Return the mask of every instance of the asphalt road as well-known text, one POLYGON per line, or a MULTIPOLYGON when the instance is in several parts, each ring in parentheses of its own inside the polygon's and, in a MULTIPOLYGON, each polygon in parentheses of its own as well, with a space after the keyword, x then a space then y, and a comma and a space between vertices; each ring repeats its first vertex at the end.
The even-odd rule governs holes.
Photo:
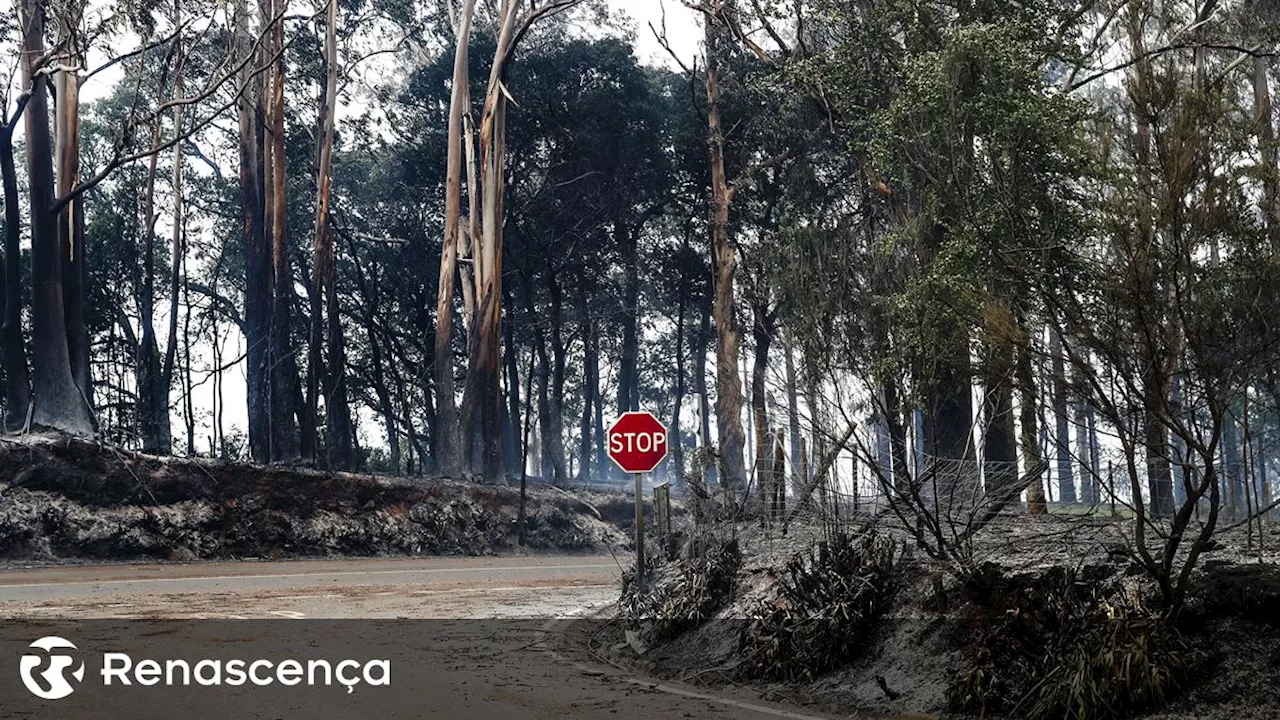
MULTIPOLYGON (((0 569, 0 618, 15 642, 25 639, 23 622, 42 628, 73 620, 109 635, 107 628, 145 626, 148 619, 273 620, 267 623, 182 624, 165 639, 182 647, 224 641, 203 636, 252 627, 253 642, 264 643, 277 634, 281 643, 294 642, 318 626, 328 633, 356 632, 342 647, 390 653, 412 644, 411 667, 416 702, 413 713, 361 705, 381 717, 482 718, 808 718, 816 716, 797 707, 765 702, 744 688, 713 692, 677 684, 661 683, 607 664, 563 641, 577 619, 599 611, 616 599, 620 566, 613 556, 493 557, 80 566, 0 569), (368 623, 295 623, 291 620, 372 620, 368 623)), ((350 710, 330 700, 313 706, 299 700, 283 710, 240 688, 191 705, 182 712, 191 717, 350 717, 350 710)), ((134 711, 128 695, 102 695, 99 687, 99 694, 86 699, 68 717, 117 717, 134 711)), ((15 704, 5 716, 24 714, 15 704)), ((363 702, 379 698, 365 689, 363 702)))

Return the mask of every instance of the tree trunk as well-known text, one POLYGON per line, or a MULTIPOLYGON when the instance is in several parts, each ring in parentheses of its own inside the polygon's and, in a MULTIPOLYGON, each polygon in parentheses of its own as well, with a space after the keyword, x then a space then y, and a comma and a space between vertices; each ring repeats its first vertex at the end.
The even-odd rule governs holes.
POLYGON ((998 338, 990 343, 985 364, 987 377, 984 398, 984 413, 987 423, 983 448, 984 478, 992 512, 997 512, 1009 502, 1017 499, 1016 483, 1018 476, 1013 399, 1014 368, 1013 347, 1008 341, 998 338))
MULTIPOLYGON (((169 449, 169 437, 168 399, 174 376, 178 329, 179 297, 185 260, 185 245, 182 189, 183 185, 183 170, 181 144, 175 144, 173 157, 172 182, 174 197, 171 243, 171 263, 169 279, 169 327, 160 385, 160 402, 157 410, 163 414, 165 449, 169 449)), ((182 75, 185 61, 179 47, 174 76, 174 98, 181 98, 183 91, 182 75)), ((176 104, 174 108, 174 119, 175 135, 181 134, 182 104, 176 104)), ((188 437, 188 455, 194 455, 190 431, 188 437)), ((189 355, 185 372, 190 373, 189 355)), ((189 322, 190 307, 188 303, 187 314, 189 322)), ((189 418, 189 425, 194 422, 194 418, 189 418)), ((175 0, 175 13, 179 1, 175 0)), ((189 392, 186 404, 190 404, 189 392)))
MULTIPOLYGON (((521 34, 517 34, 517 22, 523 4, 505 1, 500 7, 496 49, 488 83, 479 131, 480 233, 475 253, 476 349, 469 359, 467 395, 473 396, 480 409, 483 471, 486 482, 504 483, 502 458, 500 378, 502 271, 504 235, 504 200, 507 90, 503 84, 503 77, 521 34)), ((561 440, 558 436, 555 441, 559 447, 561 440)))
POLYGON ((537 412, 538 418, 538 462, 539 474, 545 482, 552 482, 555 478, 556 471, 552 458, 554 451, 550 444, 553 438, 550 398, 550 362, 545 347, 545 343, 540 332, 537 344, 538 404, 537 412))
POLYGON ((23 336, 22 323, 23 278, 21 262, 21 224, 16 167, 12 142, 12 134, 29 101, 21 101, 17 111, 0 130, 0 175, 3 181, 5 223, 3 277, 4 318, 0 331, 0 354, 3 358, 5 386, 3 427, 7 432, 21 431, 26 423, 31 401, 31 389, 23 336))
POLYGON ((791 334, 789 332, 784 347, 785 370, 787 390, 789 453, 789 462, 791 469, 792 484, 799 492, 805 485, 798 472, 799 460, 800 421, 798 406, 798 389, 791 334))
POLYGON ((686 294, 683 284, 678 291, 676 328, 675 377, 674 385, 672 419, 669 430, 672 456, 672 473, 675 486, 683 493, 685 468, 684 455, 684 440, 681 428, 681 413, 686 389, 684 335, 685 337, 686 294))
MULTIPOLYGON (((344 339, 336 283, 333 230, 329 222, 329 206, 332 182, 332 165, 336 107, 337 77, 337 0, 328 0, 324 50, 325 83, 319 154, 317 212, 313 261, 317 289, 312 295, 323 293, 328 334, 327 341, 326 381, 324 390, 327 419, 327 447, 330 467, 341 470, 353 470, 356 462, 354 430, 347 395, 344 339)), ((312 309, 312 341, 319 335, 319 306, 312 309)))
MULTIPOLYGON (((1142 342, 1142 389, 1144 409, 1143 435, 1148 475, 1151 515, 1158 517, 1171 517, 1173 513, 1172 483, 1169 462, 1167 430, 1156 417, 1157 410, 1167 405, 1170 389, 1167 384, 1162 353, 1152 342, 1142 342)), ((1159 235, 1154 227, 1154 215, 1157 211, 1154 182, 1151 172, 1152 129, 1147 107, 1138 107, 1134 113, 1135 125, 1134 141, 1137 181, 1141 202, 1136 212, 1137 253, 1133 260, 1137 294, 1141 302, 1152 303, 1154 312, 1162 313, 1161 300, 1164 294, 1159 285, 1157 264, 1152 256, 1159 242, 1159 235)), ((1154 80, 1145 48, 1143 18, 1138 8, 1133 6, 1128 31, 1133 57, 1140 59, 1134 64, 1135 86, 1131 92, 1143 103, 1149 98, 1154 80)), ((1156 328, 1147 328, 1153 333, 1160 334, 1156 328)))
POLYGON ((504 358, 506 377, 506 407, 503 433, 505 470, 508 475, 513 476, 520 474, 520 463, 524 453, 518 433, 521 421, 521 399, 518 346, 516 342, 514 326, 514 311, 515 307, 508 289, 504 287, 504 303, 508 313, 504 328, 505 347, 504 358))
POLYGON ((705 19, 707 112, 713 204, 711 235, 715 272, 714 295, 714 316, 717 334, 717 387, 716 412, 721 475, 719 482, 739 493, 746 487, 746 472, 744 458, 745 435, 741 419, 742 389, 737 367, 741 330, 735 316, 734 297, 734 280, 737 264, 736 249, 730 239, 729 214, 734 190, 727 183, 724 160, 724 139, 720 115, 720 92, 717 56, 717 39, 713 21, 709 17, 705 19))
MULTIPOLYGON (((196 456, 195 433, 195 415, 193 403, 193 390, 191 354, 191 339, 190 326, 192 306, 190 300, 189 283, 184 281, 182 287, 185 309, 182 328, 183 348, 183 397, 184 417, 186 424, 186 452, 188 457, 196 456)), ((174 278, 180 270, 183 277, 187 277, 185 259, 180 248, 175 248, 175 252, 184 259, 174 265, 174 278)), ((177 310, 177 300, 171 303, 175 317, 177 310)), ((177 296, 178 286, 175 281, 173 288, 174 296, 177 296)), ((174 362, 169 360, 169 371, 171 376, 174 362)), ((174 328, 176 336, 176 324, 172 324, 174 328)))
POLYGON ((561 288, 554 272, 548 267, 548 284, 551 300, 548 318, 550 325, 550 346, 552 363, 550 381, 550 424, 544 441, 551 465, 553 481, 562 482, 568 479, 563 438, 563 395, 565 375, 566 355, 562 331, 563 305, 561 288))
POLYGON ((1271 100, 1269 86, 1269 68, 1272 58, 1260 55, 1253 58, 1253 82, 1255 125, 1257 129, 1257 141, 1262 159, 1263 183, 1263 195, 1261 201, 1266 235, 1273 255, 1280 255, 1280 178, 1277 174, 1277 147, 1271 113, 1271 100))
POLYGON ((1060 337, 1055 329, 1050 330, 1050 351, 1052 362, 1052 398, 1055 423, 1055 455, 1059 485, 1059 496, 1062 503, 1073 504, 1077 502, 1076 486, 1074 481, 1069 430, 1067 387, 1064 356, 1060 337))
MULTIPOLYGON (((462 462, 454 381, 452 331, 458 237, 460 232, 462 167, 462 115, 469 110, 469 65, 468 52, 475 0, 465 0, 460 10, 457 34, 448 125, 448 146, 446 164, 445 221, 438 290, 435 343, 435 368, 437 431, 434 438, 436 469, 446 476, 457 476, 462 471, 462 462)), ((468 191, 474 195, 477 189, 472 186, 468 191)))
POLYGON ((584 284, 579 284, 578 300, 579 325, 583 346, 583 403, 580 427, 579 461, 580 467, 578 477, 580 482, 587 483, 593 480, 592 468, 593 454, 592 431, 592 415, 594 400, 594 394, 599 392, 599 382, 594 373, 598 370, 598 361, 594 356, 595 347, 593 322, 590 316, 587 295, 584 284))
MULTIPOLYGON (((264 173, 262 165, 263 118, 260 112, 260 84, 253 82, 249 61, 238 83, 244 89, 238 101, 241 209, 245 260, 244 330, 246 345, 246 384, 250 450, 253 461, 263 462, 270 461, 271 443, 269 397, 270 379, 271 261, 265 230, 264 201, 264 173)), ((253 40, 250 34, 247 0, 236 0, 236 44, 238 57, 243 58, 251 52, 253 40)))
POLYGON ((753 338, 755 347, 751 380, 751 404, 755 435, 755 458, 756 480, 762 513, 766 511, 768 498, 773 482, 770 458, 772 447, 769 434, 765 388, 768 365, 768 355, 774 331, 772 315, 762 303, 757 303, 753 311, 753 338))
MULTIPOLYGON (((153 154, 150 159, 144 204, 145 208, 143 289, 139 300, 141 335, 137 350, 138 415, 143 452, 166 454, 172 453, 172 434, 170 422, 169 392, 172 385, 177 335, 178 293, 182 255, 182 171, 180 146, 175 144, 172 174, 174 194, 172 256, 169 289, 170 293, 168 335, 163 367, 154 328, 154 252, 156 241, 154 229, 156 218, 154 195, 159 153, 153 154)), ((165 63, 166 68, 174 61, 172 99, 182 97, 182 76, 183 62, 179 40, 175 39, 165 63)), ((174 105, 175 135, 181 132, 181 105, 174 105)), ((160 144, 162 126, 157 122, 152 145, 160 144)), ((175 13, 175 23, 180 21, 175 13)))
POLYGON ((1094 506, 1097 501, 1096 476, 1091 474, 1090 460, 1091 456, 1090 439, 1087 429, 1087 402, 1081 398, 1077 398, 1072 402, 1073 414, 1073 423, 1076 428, 1076 449, 1075 466, 1079 468, 1079 501, 1089 506, 1094 506))
POLYGON ((783 519, 786 514, 786 454, 783 433, 780 428, 777 433, 773 456, 773 466, 770 491, 771 505, 771 517, 775 522, 783 519))
MULTIPOLYGON (((139 322, 141 331, 136 354, 137 411, 143 452, 154 454, 167 454, 172 451, 172 442, 167 393, 162 386, 161 364, 155 330, 155 274, 154 261, 156 240, 154 230, 156 222, 155 201, 155 185, 159 156, 158 152, 150 157, 143 203, 144 211, 142 234, 143 273, 139 298, 139 322)), ((153 144, 158 144, 161 139, 161 124, 157 122, 153 136, 153 144)))
POLYGON ((25 139, 28 159, 32 272, 32 384, 33 396, 32 423, 77 435, 92 436, 94 429, 90 404, 74 377, 68 339, 67 308, 57 222, 53 212, 54 194, 53 155, 47 108, 47 74, 36 74, 35 64, 44 54, 43 40, 45 21, 43 7, 35 0, 22 0, 23 51, 22 56, 23 85, 30 88, 32 93, 25 115, 25 139))
MULTIPOLYGON (((966 462, 975 460, 972 451, 973 412, 967 338, 954 338, 948 343, 950 352, 938 362, 937 373, 927 390, 925 421, 925 455, 930 458, 966 462)), ((962 470, 955 473, 948 473, 955 482, 970 475, 962 470)))
MULTIPOLYGON (((698 397, 698 434, 699 448, 705 452, 710 446, 710 425, 711 407, 706 379, 707 375, 707 360, 708 346, 713 336, 711 325, 711 300, 709 296, 700 309, 701 318, 695 345, 694 372, 694 390, 698 397)), ((703 458, 705 472, 701 473, 708 486, 714 485, 716 480, 716 468, 714 463, 707 462, 707 458, 703 458)))
MULTIPOLYGON (((270 83, 270 158, 271 199, 269 204, 273 255, 273 301, 271 325, 271 435, 273 460, 296 460, 299 456, 299 441, 295 415, 294 385, 298 382, 297 364, 292 341, 292 302, 295 293, 291 259, 288 249, 286 184, 284 96, 284 61, 281 55, 274 60, 270 83)), ((275 55, 283 49, 283 22, 275 24, 270 54, 275 55)), ((278 10, 283 11, 289 0, 268 0, 266 5, 269 9, 263 20, 269 23, 278 10)))
MULTIPOLYGON (((68 350, 72 376, 84 401, 91 409, 93 392, 90 374, 90 349, 85 317, 85 274, 82 200, 76 196, 63 207, 57 218, 58 243, 61 255, 63 300, 68 350)), ((79 18, 76 6, 67 6, 59 16, 57 31, 59 49, 70 56, 61 59, 60 69, 54 73, 56 108, 56 196, 68 195, 80 180, 80 135, 78 67, 81 61, 76 46, 79 18)))
MULTIPOLYGON (((1021 434, 1020 443, 1025 469, 1029 472, 1041 464, 1039 416, 1039 397, 1033 371, 1031 340, 1019 316, 1020 329, 1022 333, 1022 341, 1018 344, 1015 371, 1019 393, 1021 434)), ((1027 493, 1028 513, 1034 515, 1047 514, 1047 509, 1043 477, 1043 473, 1038 473, 1028 486, 1027 493)))
POLYGON ((593 401, 594 409, 593 416, 596 459, 595 464, 602 480, 607 478, 607 469, 610 464, 607 457, 604 438, 605 438, 603 403, 603 394, 600 390, 599 383, 601 377, 599 364, 600 352, 600 329, 597 324, 591 338, 591 353, 588 361, 590 365, 592 374, 596 381, 595 391, 593 393, 593 401))
POLYGON ((371 354, 374 387, 380 410, 383 416, 387 435, 391 466, 393 474, 400 474, 402 466, 402 455, 395 411, 386 382, 383 366, 383 357, 377 337, 373 317, 367 314, 365 320, 371 354))

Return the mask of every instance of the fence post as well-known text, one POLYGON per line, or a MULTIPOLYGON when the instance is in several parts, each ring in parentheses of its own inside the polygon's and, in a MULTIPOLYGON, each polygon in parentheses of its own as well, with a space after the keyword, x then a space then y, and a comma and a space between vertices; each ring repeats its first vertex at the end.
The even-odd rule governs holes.
POLYGON ((671 555, 672 538, 669 493, 670 486, 668 482, 664 482, 654 487, 653 497, 658 537, 660 545, 667 556, 671 555))

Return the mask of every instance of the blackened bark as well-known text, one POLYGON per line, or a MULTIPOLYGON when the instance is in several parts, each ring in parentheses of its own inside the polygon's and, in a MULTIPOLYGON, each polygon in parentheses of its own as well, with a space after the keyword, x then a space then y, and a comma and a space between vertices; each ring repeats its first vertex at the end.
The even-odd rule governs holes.
MULTIPOLYGON (((710 421, 711 407, 706 379, 708 346, 714 336, 710 326, 711 314, 711 297, 707 296, 700 310, 700 324, 695 345, 694 372, 694 390, 698 397, 699 407, 699 418, 698 435, 700 448, 708 448, 711 444, 710 421)), ((716 483, 716 468, 714 463, 707 463, 704 480, 709 485, 716 483)))
POLYGON ((507 310, 507 317, 503 327, 505 344, 504 359, 507 389, 506 398, 507 402, 504 423, 503 437, 504 447, 503 453, 505 470, 508 474, 513 476, 519 473, 523 450, 517 437, 521 414, 520 410, 521 402, 518 350, 515 339, 514 322, 515 305, 506 286, 504 284, 504 306, 507 310))
MULTIPOLYGON (((1084 504, 1092 506, 1097 503, 1096 479, 1091 472, 1090 464, 1091 451, 1089 446, 1090 440, 1087 430, 1087 403, 1083 398, 1078 398, 1072 402, 1073 422, 1076 428, 1076 440, 1075 465, 1079 470, 1078 474, 1079 480, 1078 484, 1079 500, 1084 504)), ((1078 372, 1075 376, 1078 382, 1080 378, 1078 372)))
MULTIPOLYGON (((154 328, 155 298, 155 250, 156 240, 154 229, 156 220, 155 203, 155 184, 159 154, 153 154, 149 162, 144 200, 144 226, 141 234, 143 263, 141 289, 138 299, 139 310, 140 336, 135 355, 137 384, 137 413, 143 452, 155 454, 169 454, 172 444, 167 392, 161 383, 162 377, 158 345, 154 328)), ((159 142, 161 128, 157 125, 153 142, 159 142)))
POLYGON ((0 353, 3 357, 5 380, 5 403, 3 423, 5 430, 12 432, 21 430, 25 425, 31 400, 30 380, 22 332, 22 316, 21 221, 16 168, 12 143, 12 134, 25 109, 28 99, 22 99, 14 114, 0 130, 0 175, 3 181, 5 222, 3 274, 1 278, 4 303, 3 324, 0 328, 0 353))
POLYGON ((678 293, 677 303, 675 373, 672 417, 669 430, 672 456, 672 471, 677 489, 683 493, 685 481, 684 442, 680 419, 686 388, 685 355, 685 333, 686 295, 683 284, 678 293))
POLYGON ((973 410, 972 406, 970 368, 967 339, 962 337, 948 344, 948 351, 940 361, 927 394, 927 409, 925 415, 925 452, 927 456, 947 460, 975 460, 971 451, 971 442, 973 410))
POLYGON ((1150 497, 1150 511, 1153 516, 1163 518, 1172 517, 1174 512, 1168 430, 1155 416, 1156 412, 1167 403, 1168 393, 1167 383, 1158 371, 1149 369, 1144 384, 1144 401, 1147 410, 1144 419, 1144 435, 1150 497))
POLYGON ((1069 419, 1067 413, 1068 400, 1065 364, 1060 337, 1056 330, 1050 330, 1050 351, 1052 358, 1053 377, 1052 381, 1053 409, 1055 420, 1055 454, 1059 487, 1060 502, 1073 503, 1077 502, 1077 494, 1073 474, 1073 467, 1069 437, 1069 419))
POLYGON ((539 454, 539 475, 546 481, 554 480, 555 470, 551 458, 553 452, 549 445, 550 439, 553 435, 550 402, 550 364, 541 332, 539 330, 536 343, 537 357, 538 395, 537 409, 539 436, 541 447, 539 454))
POLYGON ((594 395, 599 392, 598 379, 594 374, 598 369, 598 362, 593 356, 595 349, 593 320, 590 316, 586 290, 580 283, 578 295, 579 329, 583 344, 584 355, 583 362, 583 405, 580 427, 579 459, 580 465, 579 482, 590 482, 593 478, 592 466, 593 462, 592 422, 594 403, 594 395))
MULTIPOLYGON (((283 106, 284 62, 282 55, 275 58, 271 79, 270 118, 269 122, 270 144, 265 150, 270 153, 271 182, 270 221, 273 255, 273 299, 271 325, 271 456, 273 460, 293 461, 299 459, 299 444, 294 389, 299 377, 292 339, 292 306, 295 294, 291 257, 288 246, 286 189, 287 171, 285 160, 285 123, 283 106)), ((283 24, 275 24, 273 45, 274 55, 283 49, 283 24)), ((268 14, 264 14, 264 23, 274 17, 277 2, 282 6, 288 0, 267 0, 268 14)))
POLYGON ((787 386, 787 398, 789 453, 789 461, 793 485, 799 492, 804 488, 804 484, 798 475, 800 427, 798 404, 799 393, 790 332, 783 347, 785 363, 785 379, 787 386))
POLYGON ((77 435, 91 436, 94 430, 90 406, 73 376, 68 341, 68 328, 56 220, 53 210, 54 188, 52 145, 48 120, 48 80, 46 74, 36 74, 36 64, 43 55, 44 13, 41 4, 35 0, 22 0, 24 43, 22 58, 23 80, 32 93, 25 115, 26 146, 28 159, 32 272, 32 423, 77 435))
POLYGON ((606 475, 610 464, 607 458, 604 437, 603 393, 599 389, 600 368, 599 364, 600 352, 599 338, 601 333, 598 324, 591 337, 591 350, 588 360, 592 374, 596 381, 596 386, 593 396, 593 416, 596 459, 596 467, 603 480, 606 475))
POLYGON ((773 454, 773 466, 770 481, 770 508, 772 520, 776 522, 782 520, 786 514, 786 455, 784 433, 779 429, 776 435, 773 454))
POLYGON ((768 355, 774 332, 774 317, 767 307, 760 303, 756 303, 753 312, 753 328, 754 352, 751 381, 751 403, 755 437, 755 457, 756 479, 762 510, 766 507, 768 495, 773 484, 770 457, 772 450, 767 423, 766 375, 768 366, 768 355))
POLYGON ((397 417, 386 378, 384 367, 384 355, 379 340, 376 319, 379 315, 381 291, 378 281, 376 267, 371 281, 365 274, 358 255, 352 246, 351 251, 352 264, 355 270, 357 283, 365 301, 359 304, 362 310, 362 318, 370 350, 374 391, 378 402, 379 410, 383 417, 387 436, 392 470, 393 474, 400 474, 402 466, 402 456, 397 417))
POLYGON ((987 422, 983 446, 984 476, 987 494, 991 499, 991 511, 996 512, 1006 504, 1017 498, 1015 489, 1018 476, 1013 399, 1012 394, 1014 362, 1012 345, 999 338, 990 343, 985 360, 986 384, 984 396, 984 414, 987 422))
POLYGON ((550 382, 550 417, 549 436, 544 438, 545 446, 550 455, 553 478, 556 482, 564 482, 567 478, 563 436, 563 397, 566 361, 566 350, 563 337, 563 297, 561 287, 554 271, 548 267, 547 277, 548 287, 551 300, 548 318, 550 325, 550 339, 552 363, 550 382))
POLYGON ((348 399, 345 357, 345 343, 335 281, 330 276, 326 289, 326 317, 328 329, 327 348, 328 359, 327 366, 326 406, 329 452, 332 466, 337 469, 349 470, 356 468, 357 454, 354 427, 348 399))
MULTIPOLYGON (((269 407, 271 323, 271 257, 266 235, 263 199, 264 176, 261 161, 263 134, 263 119, 255 96, 261 89, 243 72, 240 83, 246 88, 238 103, 241 207, 245 262, 244 330, 246 345, 246 381, 250 453, 255 462, 268 462, 271 455, 270 411, 269 407)), ((251 51, 246 0, 238 0, 236 8, 236 40, 238 56, 242 58, 251 51)))
MULTIPOLYGON (((1029 470, 1040 467, 1043 457, 1040 449, 1039 398, 1033 370, 1031 342, 1019 316, 1021 340, 1016 349, 1015 378, 1019 393, 1021 436, 1020 445, 1025 467, 1029 470)), ((1047 510, 1043 474, 1039 472, 1027 488, 1028 514, 1045 514, 1047 510)))

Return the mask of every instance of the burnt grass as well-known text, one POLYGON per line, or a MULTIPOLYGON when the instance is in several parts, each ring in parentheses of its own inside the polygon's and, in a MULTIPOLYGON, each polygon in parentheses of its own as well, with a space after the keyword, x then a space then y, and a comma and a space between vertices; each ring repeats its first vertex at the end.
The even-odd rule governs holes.
MULTIPOLYGON (((33 435, 0 441, 0 558, 42 561, 75 560, 173 560, 427 554, 482 555, 516 550, 519 489, 443 479, 415 479, 320 471, 304 468, 141 455, 92 442, 55 435, 33 435)), ((627 496, 534 486, 528 491, 525 548, 540 551, 586 552, 627 543, 625 525, 633 523, 633 501, 627 496)))
MULTIPOLYGON (((827 561, 830 534, 793 532, 785 539, 744 523, 733 536, 745 552, 727 597, 718 598, 715 612, 669 636, 645 632, 653 622, 634 612, 636 587, 625 586, 617 620, 593 625, 588 641, 597 657, 667 679, 711 687, 750 685, 767 699, 793 703, 838 716, 901 718, 1154 718, 1170 720, 1280 718, 1280 538, 1272 527, 1260 551, 1256 534, 1249 545, 1243 531, 1221 534, 1197 571, 1184 608, 1172 616, 1159 605, 1157 589, 1121 550, 1129 524, 1108 518, 1074 520, 1014 518, 978 545, 978 568, 963 579, 916 551, 900 533, 900 553, 874 550, 895 532, 882 527, 840 540, 852 544, 843 563, 827 561), (798 578, 805 582, 805 599, 794 596, 798 578)), ((696 588, 688 559, 672 561, 674 572, 655 567, 653 595, 678 606, 680 587, 661 587, 662 579, 696 588)))

